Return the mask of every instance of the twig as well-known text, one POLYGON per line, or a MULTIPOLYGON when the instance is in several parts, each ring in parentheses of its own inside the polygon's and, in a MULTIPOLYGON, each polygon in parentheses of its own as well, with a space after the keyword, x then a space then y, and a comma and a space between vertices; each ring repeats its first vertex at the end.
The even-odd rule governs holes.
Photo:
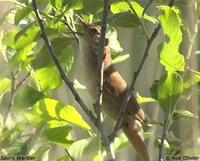
POLYGON ((111 147, 111 143, 105 133, 105 131, 103 127, 103 116, 101 108, 102 104, 102 99, 103 83, 103 79, 104 65, 103 61, 104 57, 105 37, 106 36, 107 20, 108 15, 109 11, 109 0, 104 0, 103 14, 102 17, 101 29, 99 45, 98 55, 97 74, 97 83, 96 102, 95 109, 97 116, 97 125, 102 137, 102 140, 107 152, 108 152, 109 157, 111 160, 115 160, 114 152, 113 151, 111 147))
POLYGON ((19 88, 23 85, 30 75, 30 71, 16 86, 16 79, 18 72, 15 73, 17 74, 13 74, 13 72, 11 72, 11 94, 9 103, 7 109, 6 107, 6 111, 4 115, 4 120, 3 118, 4 126, 7 120, 8 116, 8 115, 14 103, 15 94, 19 88))
POLYGON ((159 157, 158 155, 158 161, 161 161, 162 157, 163 150, 164 140, 165 140, 168 127, 167 126, 167 117, 168 119, 167 115, 168 116, 166 111, 165 110, 165 114, 164 118, 165 116, 164 121, 163 128, 161 140, 159 148, 159 155, 158 153, 159 157))
POLYGON ((144 24, 140 19, 140 18, 135 10, 132 5, 130 1, 131 0, 125 0, 126 2, 129 6, 129 7, 133 13, 137 18, 140 24, 145 35, 148 41, 149 37, 148 34, 144 25, 144 24))
POLYGON ((75 160, 71 155, 67 149, 65 147, 65 150, 67 154, 71 160, 71 161, 75 161, 75 160))
MULTIPOLYGON (((156 28, 154 30, 150 38, 151 39, 147 39, 146 47, 144 52, 143 57, 136 71, 136 72, 133 73, 133 79, 132 79, 130 87, 126 93, 126 95, 121 107, 119 116, 117 122, 111 135, 111 140, 114 141, 116 135, 119 129, 121 121, 122 121, 126 112, 128 102, 133 91, 134 91, 134 87, 137 79, 141 71, 146 59, 148 56, 150 48, 154 40, 157 36, 161 28, 160 24, 158 24, 156 28)), ((171 0, 168 5, 169 6, 171 7, 174 3, 175 0, 171 0)))
POLYGON ((76 40, 77 44, 79 44, 78 38, 76 34, 75 35, 76 30, 75 32, 70 25, 69 25, 67 21, 67 17, 65 15, 64 17, 64 21, 65 19, 64 23, 69 29, 72 33, 73 35, 76 40))

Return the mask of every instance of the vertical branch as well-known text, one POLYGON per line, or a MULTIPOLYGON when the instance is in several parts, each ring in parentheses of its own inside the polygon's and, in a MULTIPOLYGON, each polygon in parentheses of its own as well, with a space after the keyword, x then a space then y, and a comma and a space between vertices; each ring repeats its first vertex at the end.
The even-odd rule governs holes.
POLYGON ((103 60, 104 58, 104 54, 105 40, 107 24, 107 19, 109 11, 109 0, 104 0, 102 20, 100 37, 98 55, 97 74, 97 84, 96 103, 95 108, 97 116, 97 125, 100 131, 105 148, 106 148, 110 159, 113 160, 115 159, 114 153, 111 147, 111 143, 108 139, 105 133, 105 131, 103 127, 103 116, 101 108, 102 104, 102 100, 103 82, 104 62, 103 60))
POLYGON ((30 71, 17 85, 16 83, 16 79, 18 72, 15 74, 11 73, 11 94, 8 106, 6 109, 6 111, 4 115, 4 120, 3 118, 4 126, 7 120, 8 116, 8 115, 14 103, 15 94, 16 92, 20 87, 21 86, 23 85, 30 75, 30 71))
MULTIPOLYGON (((137 79, 140 73, 147 58, 149 54, 149 51, 153 42, 157 36, 161 28, 160 24, 158 24, 156 28, 154 30, 150 37, 150 39, 147 39, 146 47, 141 61, 136 71, 136 72, 133 73, 133 77, 131 83, 131 84, 127 92, 126 91, 126 95, 121 107, 119 116, 117 122, 115 126, 112 134, 111 135, 111 139, 114 140, 118 130, 119 130, 120 124, 123 119, 126 112, 128 102, 130 98, 133 91, 134 91, 134 87, 137 79)), ((169 7, 173 6, 175 0, 171 0, 168 5, 169 7)))
POLYGON ((167 126, 167 122, 168 116, 167 118, 168 115, 166 111, 165 110, 164 121, 163 128, 161 140, 159 148, 159 152, 158 161, 161 161, 163 152, 164 139, 165 140, 168 127, 167 126))

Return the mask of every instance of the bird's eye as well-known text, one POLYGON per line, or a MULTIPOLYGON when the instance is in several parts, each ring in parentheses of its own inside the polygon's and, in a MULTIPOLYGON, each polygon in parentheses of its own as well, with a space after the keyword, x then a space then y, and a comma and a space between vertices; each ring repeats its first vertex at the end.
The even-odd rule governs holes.
POLYGON ((92 28, 90 29, 91 33, 95 34, 99 34, 99 32, 96 28, 92 28))

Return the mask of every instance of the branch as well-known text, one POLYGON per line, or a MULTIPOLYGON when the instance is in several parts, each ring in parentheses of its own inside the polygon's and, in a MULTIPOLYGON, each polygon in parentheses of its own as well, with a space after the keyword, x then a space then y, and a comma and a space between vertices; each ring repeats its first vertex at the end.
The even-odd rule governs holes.
POLYGON ((43 39, 48 49, 49 53, 55 64, 61 76, 61 77, 65 83, 71 91, 75 99, 79 104, 83 110, 87 115, 93 123, 96 123, 96 119, 95 117, 90 110, 89 111, 86 105, 77 92, 73 85, 73 84, 68 78, 65 74, 57 57, 55 51, 47 37, 47 36, 43 23, 43 21, 40 16, 39 9, 38 11, 36 0, 32 0, 32 6, 36 15, 41 31, 41 36, 43 39))
POLYGON ((163 161, 161 160, 162 158, 163 148, 165 137, 166 139, 167 128, 168 130, 167 123, 167 117, 168 119, 167 115, 168 116, 166 111, 165 110, 165 114, 163 128, 161 140, 159 148, 159 155, 158 153, 159 157, 158 155, 158 161, 163 161))
POLYGON ((111 147, 111 143, 105 133, 105 129, 103 127, 103 116, 101 108, 102 104, 102 100, 103 82, 104 62, 103 60, 104 58, 104 54, 105 40, 107 24, 107 19, 109 11, 109 0, 104 0, 104 5, 102 18, 101 29, 100 37, 98 54, 97 73, 97 83, 96 102, 95 109, 97 116, 97 125, 102 137, 102 140, 108 154, 110 159, 112 160, 116 160, 115 159, 114 153, 111 147))
POLYGON ((67 21, 67 17, 65 15, 64 18, 65 21, 63 22, 68 28, 72 33, 74 37, 76 40, 77 44, 79 44, 78 38, 76 34, 75 33, 75 32, 72 28, 67 21))
POLYGON ((14 103, 15 94, 20 87, 24 84, 30 75, 30 71, 16 86, 16 80, 18 72, 17 70, 16 74, 13 74, 13 72, 11 72, 11 94, 9 103, 7 108, 6 109, 4 116, 3 122, 5 126, 6 120, 7 122, 8 115, 14 103))
MULTIPOLYGON (((147 57, 148 57, 149 51, 153 42, 157 36, 161 28, 160 24, 158 24, 151 35, 150 39, 147 39, 146 47, 141 61, 136 71, 136 72, 133 73, 133 79, 132 79, 130 87, 126 93, 126 95, 121 107, 119 116, 117 122, 115 126, 112 134, 111 135, 111 140, 114 141, 116 135, 120 127, 120 124, 123 119, 126 112, 128 102, 130 98, 133 91, 134 91, 134 87, 137 79, 142 69, 147 57)), ((168 5, 168 6, 172 7, 174 3, 175 0, 171 0, 168 5)))
POLYGON ((71 155, 67 149, 65 147, 65 150, 71 161, 75 161, 75 160, 71 155))

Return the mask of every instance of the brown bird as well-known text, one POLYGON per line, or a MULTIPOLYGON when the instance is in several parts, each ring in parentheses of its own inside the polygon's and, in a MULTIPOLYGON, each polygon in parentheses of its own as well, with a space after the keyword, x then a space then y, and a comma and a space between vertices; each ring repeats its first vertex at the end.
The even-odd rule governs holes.
MULTIPOLYGON (((108 38, 106 38, 104 50, 104 77, 102 107, 103 111, 115 120, 117 120, 119 115, 121 106, 128 88, 127 83, 116 69, 112 63, 110 48, 108 45, 108 38)), ((95 102, 96 96, 97 74, 97 67, 98 51, 100 35, 100 30, 97 26, 81 21, 82 25, 83 25, 84 33, 78 35, 81 62, 82 64, 82 69, 84 73, 85 84, 91 96, 95 102)), ((128 103, 126 113, 124 118, 121 124, 121 127, 131 143, 143 161, 150 161, 148 153, 144 142, 143 135, 143 131, 142 124, 145 120, 145 116, 143 111, 140 107, 137 101, 133 94, 128 103)))

